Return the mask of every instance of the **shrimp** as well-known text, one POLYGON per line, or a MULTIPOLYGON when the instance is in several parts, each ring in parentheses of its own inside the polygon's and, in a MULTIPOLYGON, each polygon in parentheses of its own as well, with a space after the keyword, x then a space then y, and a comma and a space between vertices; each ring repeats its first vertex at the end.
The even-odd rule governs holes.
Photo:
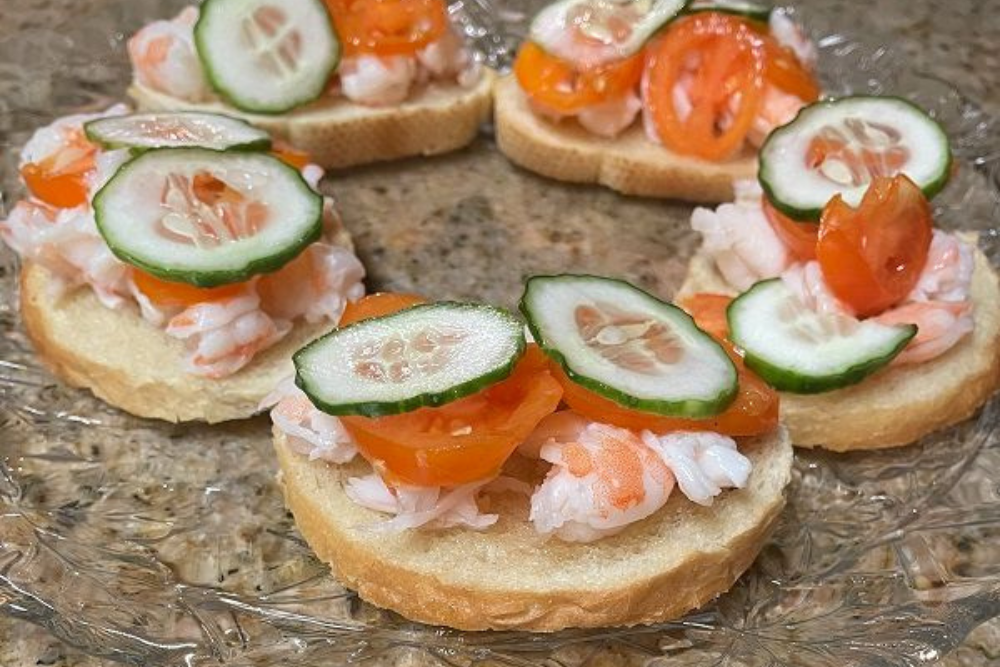
POLYGON ((338 418, 327 414, 317 409, 294 383, 294 377, 287 377, 259 404, 262 409, 271 408, 270 416, 275 427, 284 433, 291 448, 313 460, 323 460, 338 464, 344 464, 354 459, 358 452, 355 443, 338 418))
POLYGON ((674 485, 674 477, 661 458, 633 432, 600 423, 588 423, 584 426, 560 416, 563 428, 553 430, 559 437, 551 437, 540 447, 540 458, 554 464, 545 479, 532 496, 529 518, 539 533, 574 542, 589 542, 617 533, 630 524, 650 516, 664 505, 674 485))
POLYGON ((249 285, 243 294, 213 302, 199 303, 184 310, 175 316, 167 323, 166 334, 187 341, 189 354, 186 363, 187 370, 192 373, 215 379, 231 375, 250 362, 256 353, 272 345, 285 336, 291 330, 291 323, 285 320, 274 320, 259 309, 260 299, 249 285))
POLYGON ((453 30, 447 30, 442 37, 426 46, 416 53, 416 58, 420 66, 430 78, 442 80, 456 80, 462 87, 470 87, 478 81, 482 73, 482 69, 480 64, 465 46, 461 37, 453 30))
POLYGON ((766 86, 764 92, 760 109, 754 119, 747 139, 756 147, 761 147, 769 134, 778 127, 786 124, 793 120, 806 103, 795 95, 784 92, 774 86, 766 86))
POLYGON ((661 457, 673 474, 682 493, 695 503, 708 506, 724 488, 745 488, 752 469, 751 461, 737 451, 736 443, 732 438, 712 432, 676 432, 663 435, 656 435, 649 431, 644 431, 641 436, 644 443, 661 457))
POLYGON ((272 317, 289 320, 304 317, 308 322, 339 321, 347 302, 359 299, 364 293, 363 279, 365 274, 364 266, 351 251, 341 246, 319 242, 312 245, 294 260, 277 272, 264 277, 258 284, 257 289, 261 297, 262 309, 272 317))
POLYGON ((797 263, 792 265, 781 274, 781 278, 784 283, 799 299, 807 308, 818 313, 832 315, 855 316, 855 311, 849 305, 839 299, 831 292, 824 279, 820 265, 816 260, 803 263, 797 263))
POLYGON ((801 64, 810 69, 815 68, 818 56, 816 45, 803 30, 791 17, 792 10, 778 6, 771 13, 769 21, 769 31, 771 35, 780 44, 793 52, 801 64))
POLYGON ((930 301, 918 302, 914 301, 892 309, 874 318, 878 322, 888 325, 905 324, 916 324, 918 328, 917 334, 897 357, 893 361, 893 365, 902 365, 920 363, 936 358, 949 350, 974 329, 974 322, 971 303, 963 302, 930 301))
POLYGON ((605 137, 614 137, 632 125, 642 107, 642 103, 634 91, 628 91, 621 97, 606 100, 599 104, 590 106, 578 112, 577 119, 581 126, 594 134, 605 137))
POLYGON ((190 102, 200 102, 212 99, 212 93, 198 57, 194 41, 193 29, 200 13, 197 7, 189 6, 182 10, 178 16, 168 21, 156 21, 147 25, 128 40, 128 52, 133 65, 135 81, 139 84, 190 102))
POLYGON ((974 269, 974 254, 972 246, 955 236, 939 230, 934 230, 927 261, 915 287, 907 297, 908 301, 932 301, 961 302, 968 301, 974 269))
POLYGON ((382 57, 364 55, 356 57, 344 59, 338 69, 342 94, 350 100, 368 106, 385 106, 398 105, 406 99, 417 74, 417 63, 414 59, 403 56, 382 57))
POLYGON ((498 521, 498 515, 480 513, 475 496, 492 480, 484 480, 449 489, 437 487, 388 486, 380 476, 373 473, 363 477, 349 478, 344 488, 348 497, 357 504, 376 511, 395 515, 392 519, 359 527, 376 532, 393 533, 415 528, 445 528, 461 526, 475 530, 484 530, 498 521))
POLYGON ((776 234, 765 216, 761 203, 759 185, 741 182, 737 187, 738 196, 735 202, 722 204, 714 210, 698 207, 692 212, 691 227, 703 235, 703 250, 710 255, 719 271, 730 285, 741 291, 747 289, 758 280, 780 275, 793 261, 787 248, 776 234))

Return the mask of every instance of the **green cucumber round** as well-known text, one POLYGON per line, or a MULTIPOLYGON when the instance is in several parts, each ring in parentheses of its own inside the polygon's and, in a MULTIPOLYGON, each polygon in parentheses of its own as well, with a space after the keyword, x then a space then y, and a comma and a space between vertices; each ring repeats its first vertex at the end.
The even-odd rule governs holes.
POLYGON ((920 187, 928 198, 933 197, 947 183, 951 170, 951 155, 948 138, 940 124, 911 102, 897 97, 851 96, 833 100, 820 101, 803 108, 794 120, 771 133, 760 150, 758 178, 769 200, 775 207, 796 220, 818 220, 825 205, 837 194, 853 207, 859 204, 873 176, 905 174, 920 187), (843 144, 845 153, 858 159, 865 150, 876 156, 875 168, 865 165, 862 159, 857 167, 842 159, 828 159, 816 166, 811 165, 810 149, 814 141, 824 137, 843 144))
POLYGON ((440 302, 417 305, 389 315, 367 319, 335 330, 304 347, 293 356, 297 383, 317 408, 331 415, 359 415, 377 417, 407 412, 422 407, 439 406, 479 391, 509 376, 525 351, 526 345, 523 325, 509 311, 481 304, 440 302))
POLYGON ((755 2, 743 0, 693 0, 686 9, 686 13, 694 13, 710 11, 734 15, 765 23, 769 21, 773 9, 771 6, 755 2))
POLYGON ((561 365, 571 380, 625 407, 661 415, 691 418, 708 417, 722 412, 737 395, 738 384, 735 366, 720 344, 696 326, 692 318, 680 308, 662 301, 624 281, 585 275, 532 276, 528 281, 520 305, 532 334, 542 349, 561 365))
POLYGON ((165 148, 147 150, 123 165, 94 197, 93 204, 98 230, 116 257, 164 280, 208 287, 247 280, 253 275, 277 270, 321 237, 323 201, 295 169, 266 153, 222 152, 198 148, 165 148), (218 196, 195 186, 200 182, 222 190, 218 196))
POLYGON ((280 114, 318 99, 325 91, 330 77, 339 63, 341 50, 328 10, 322 0, 206 0, 201 6, 200 15, 194 29, 196 49, 210 83, 216 92, 232 105, 244 111, 266 114, 280 114))
POLYGON ((745 352, 745 364, 779 391, 804 394, 820 393, 856 384, 891 362, 906 346, 918 331, 915 325, 886 325, 870 320, 859 321, 846 316, 821 314, 807 308, 779 278, 759 282, 735 299, 728 307, 727 314, 731 341, 745 352))
POLYGON ((242 120, 221 114, 190 111, 174 112, 156 112, 138 113, 97 119, 84 124, 84 131, 89 140, 107 149, 121 149, 146 150, 154 148, 183 147, 199 147, 217 150, 234 150, 265 151, 271 148, 271 139, 268 133, 242 120))
POLYGON ((597 67, 628 57, 641 50, 655 32, 678 16, 684 9, 689 0, 631 0, 624 2, 613 0, 558 0, 540 10, 531 23, 529 39, 551 54, 585 69, 597 67), (617 29, 623 23, 629 24, 630 31, 625 35, 618 34, 607 24, 610 17, 615 17, 617 29), (571 29, 580 31, 585 39, 575 38, 570 34, 571 29))

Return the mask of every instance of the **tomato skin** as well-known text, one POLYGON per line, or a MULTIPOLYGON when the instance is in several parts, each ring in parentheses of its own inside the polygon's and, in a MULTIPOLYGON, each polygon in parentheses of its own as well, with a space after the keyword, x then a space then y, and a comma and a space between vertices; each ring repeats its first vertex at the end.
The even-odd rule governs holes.
POLYGON ((873 180, 857 209, 846 204, 839 195, 834 197, 822 211, 816 254, 826 283, 837 298, 853 308, 859 317, 869 317, 880 313, 901 301, 915 286, 926 263, 932 236, 933 219, 930 205, 920 188, 903 174, 891 178, 879 176, 873 180))
POLYGON ((354 302, 348 302, 337 326, 342 327, 366 319, 390 314, 421 303, 425 303, 426 299, 417 295, 412 294, 388 292, 369 294, 354 302))
POLYGON ((239 295, 246 289, 245 283, 230 284, 209 288, 201 288, 186 283, 166 281, 133 267, 131 277, 136 287, 148 298, 154 303, 160 306, 173 306, 188 307, 200 303, 210 302, 224 299, 239 295))
POLYGON ((561 114, 573 114, 585 108, 622 95, 636 87, 642 75, 643 57, 639 53, 623 60, 593 69, 581 71, 571 64, 547 53, 535 43, 528 41, 521 46, 514 64, 513 70, 520 86, 532 101, 549 111, 561 114))
POLYGON ((732 301, 732 297, 720 294, 708 293, 696 293, 681 300, 678 305, 691 315, 698 327, 718 340, 727 339, 728 331, 727 308, 732 301))
POLYGON ((781 45, 768 34, 763 37, 766 52, 765 77, 766 82, 785 92, 796 96, 805 102, 814 102, 818 100, 821 91, 815 77, 803 66, 795 55, 788 48, 781 45))
POLYGON ((381 56, 412 55, 440 38, 447 29, 447 10, 443 0, 325 0, 342 46, 344 55, 349 57, 368 54, 381 56))
POLYGON ((300 171, 311 162, 311 157, 307 152, 298 150, 289 144, 282 142, 275 141, 272 146, 271 154, 286 164, 300 171))
POLYGON ((819 224, 808 222, 799 222, 787 216, 775 208, 765 197, 762 202, 763 209, 766 217, 778 237, 796 258, 801 261, 808 261, 816 259, 816 248, 819 231, 819 224))
POLYGON ((563 394, 562 388, 549 372, 547 357, 535 345, 531 345, 509 377, 475 394, 436 408, 423 408, 407 413, 378 418, 354 416, 341 417, 341 421, 357 444, 360 452, 389 483, 422 486, 454 486, 491 478, 496 475, 509 457, 544 417, 556 411, 563 394))

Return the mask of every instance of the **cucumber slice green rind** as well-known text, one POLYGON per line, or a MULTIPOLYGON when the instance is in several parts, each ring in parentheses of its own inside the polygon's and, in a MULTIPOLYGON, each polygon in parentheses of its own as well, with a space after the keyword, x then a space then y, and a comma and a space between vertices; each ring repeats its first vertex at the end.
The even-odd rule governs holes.
POLYGON ((240 119, 224 114, 187 111, 161 112, 139 113, 97 119, 84 124, 84 133, 88 140, 108 150, 131 149, 134 154, 156 148, 196 147, 223 150, 264 151, 270 150, 272 143, 270 136, 267 132, 251 125, 240 119), (211 145, 206 142, 195 142, 169 141, 157 142, 151 139, 147 141, 126 141, 108 139, 107 128, 126 122, 146 118, 152 119, 156 117, 180 117, 199 118, 208 121, 218 119, 228 124, 238 125, 241 130, 255 137, 251 139, 224 141, 218 141, 211 145))
MULTIPOLYGON (((526 347, 523 325, 512 313, 503 309, 481 304, 454 302, 438 302, 416 305, 386 316, 365 319, 342 328, 335 329, 302 348, 293 355, 293 362, 296 370, 295 383, 305 393, 316 408, 328 414, 336 416, 357 415, 374 418, 404 413, 424 407, 437 407, 476 393, 509 377, 524 354, 526 347), (418 393, 408 397, 384 401, 331 401, 319 388, 310 376, 310 363, 313 357, 323 354, 324 349, 345 332, 356 331, 356 327, 369 326, 374 322, 389 323, 427 310, 449 311, 453 317, 460 317, 463 312, 476 312, 492 314, 510 327, 510 339, 514 344, 514 351, 506 362, 496 365, 486 372, 452 385, 440 391, 418 393)), ((343 359, 335 358, 330 363, 343 363, 343 359)))
POLYGON ((527 322, 528 327, 535 341, 546 354, 560 365, 567 376, 574 382, 624 407, 657 415, 697 419, 711 417, 723 412, 735 398, 739 390, 736 369, 721 345, 698 327, 686 312, 639 289, 625 281, 583 274, 536 275, 528 279, 519 307, 527 322), (573 363, 550 339, 540 325, 533 306, 534 288, 545 282, 560 280, 591 281, 608 283, 619 285, 639 294, 650 303, 670 313, 678 324, 701 336, 710 349, 717 350, 719 357, 731 372, 731 382, 716 395, 706 399, 660 400, 637 397, 620 388, 580 372, 573 367, 573 363))
POLYGON ((711 11, 739 16, 765 23, 769 21, 773 7, 753 2, 742 2, 738 0, 693 0, 686 9, 685 13, 692 14, 702 12, 711 11))
MULTIPOLYGON (((939 122, 927 115, 925 111, 911 101, 896 96, 879 96, 853 95, 829 100, 823 100, 802 108, 793 120, 775 130, 767 137, 759 152, 758 179, 770 203, 781 212, 798 221, 818 221, 825 206, 836 192, 806 203, 794 194, 804 192, 801 180, 805 167, 798 166, 803 172, 789 173, 787 177, 779 173, 776 164, 780 162, 780 157, 776 155, 780 143, 797 132, 803 123, 816 114, 828 113, 839 108, 859 101, 864 102, 875 100, 898 106, 913 113, 913 118, 920 118, 928 129, 933 128, 932 133, 942 150, 943 156, 939 167, 932 176, 917 183, 929 200, 943 189, 950 178, 953 159, 947 134, 939 122)), ((857 206, 857 201, 847 202, 857 206)))
POLYGON ((321 238, 323 226, 323 198, 311 188, 298 171, 266 153, 256 154, 239 151, 233 152, 190 147, 178 148, 151 149, 140 153, 121 166, 112 177, 95 195, 92 203, 97 228, 114 255, 123 261, 161 279, 206 288, 245 281, 254 275, 276 271, 295 258, 308 246, 321 238), (291 180, 314 211, 303 216, 309 223, 304 224, 301 232, 264 256, 248 258, 237 267, 193 270, 166 265, 141 254, 129 251, 125 244, 120 242, 108 221, 115 213, 114 199, 116 191, 131 172, 145 161, 158 159, 165 155, 179 155, 190 161, 201 160, 225 160, 227 156, 245 156, 264 161, 270 167, 291 180))
POLYGON ((907 345, 917 333, 917 325, 900 325, 893 327, 899 331, 892 343, 867 356, 859 356, 858 360, 831 373, 820 375, 807 375, 790 368, 779 360, 753 349, 748 349, 742 336, 742 319, 746 310, 753 308, 752 299, 782 283, 780 279, 771 279, 759 282, 731 302, 727 310, 727 319, 733 342, 744 351, 744 359, 746 366, 755 372, 777 390, 799 394, 814 394, 827 392, 856 384, 889 364, 907 345))
POLYGON ((205 0, 201 6, 199 17, 194 28, 195 47, 209 84, 225 101, 241 111, 266 115, 278 115, 315 101, 324 95, 329 79, 339 66, 342 53, 342 48, 326 6, 321 0, 310 0, 326 18, 324 24, 332 47, 330 53, 320 67, 325 74, 293 96, 271 103, 252 100, 224 80, 219 71, 219 67, 214 61, 212 47, 212 32, 216 29, 227 31, 236 30, 235 26, 227 25, 225 4, 244 4, 246 0, 205 0))

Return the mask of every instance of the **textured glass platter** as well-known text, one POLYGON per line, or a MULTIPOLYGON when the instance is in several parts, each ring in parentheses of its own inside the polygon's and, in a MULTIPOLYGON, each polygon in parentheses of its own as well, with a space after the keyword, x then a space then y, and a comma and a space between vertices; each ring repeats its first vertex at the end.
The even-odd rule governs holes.
MULTIPOLYGON (((266 418, 224 427, 174 426, 133 419, 55 381, 36 362, 17 319, 15 258, 0 249, 0 612, 36 624, 93 655, 143 665, 380 663, 415 665, 641 664, 754 665, 892 665, 933 661, 958 643, 973 626, 1000 613, 1000 401, 995 400, 973 419, 903 450, 856 457, 801 453, 782 523, 753 569, 719 601, 682 621, 651 627, 538 635, 507 633, 468 634, 422 626, 370 607, 336 584, 299 538, 276 487, 266 418)), ((625 199, 601 190, 553 184, 508 166, 486 136, 456 156, 368 168, 330 178, 324 186, 336 193, 369 273, 369 288, 414 290, 441 297, 475 297, 510 305, 527 273, 571 269, 620 275, 667 296, 678 286, 696 239, 686 225, 689 206, 625 199)), ((121 95, 129 76, 122 39, 143 22, 174 13, 179 2, 123 0, 69 23, 0 40, 0 191, 7 208, 21 192, 14 170, 16 151, 33 128, 67 112, 102 108, 121 95)), ((829 92, 890 92, 905 95, 932 109, 949 131, 960 166, 957 178, 936 201, 940 226, 980 231, 980 243, 995 263, 1000 261, 1000 128, 945 83, 921 76, 852 25, 820 25, 801 15, 820 42, 824 83, 829 92)), ((532 8, 508 3, 497 7, 460 0, 451 9, 489 63, 503 66, 532 8)))

